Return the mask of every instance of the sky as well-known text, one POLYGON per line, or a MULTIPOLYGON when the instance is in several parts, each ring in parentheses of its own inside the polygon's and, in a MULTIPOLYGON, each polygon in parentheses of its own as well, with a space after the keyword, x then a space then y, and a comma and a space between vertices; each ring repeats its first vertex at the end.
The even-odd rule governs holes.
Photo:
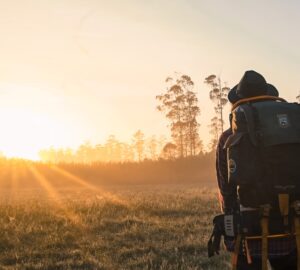
POLYGON ((300 2, 295 0, 284 1, 234 0, 193 0, 179 1, 113 0, 109 1, 93 0, 0 0, 0 126, 0 148, 6 155, 36 158, 39 149, 51 147, 76 147, 87 140, 93 143, 104 143, 109 134, 114 134, 120 141, 130 141, 133 134, 140 128, 147 136, 164 134, 169 137, 168 123, 164 116, 156 110, 157 102, 155 96, 164 93, 166 89, 165 78, 177 72, 191 76, 198 96, 201 113, 199 119, 200 125, 200 135, 205 145, 209 142, 208 124, 214 115, 213 105, 209 98, 209 88, 203 81, 209 74, 215 74, 230 87, 234 86, 240 79, 246 70, 253 69, 257 71, 278 88, 282 97, 294 102, 300 90, 300 79, 298 73, 300 69, 300 36, 298 35, 300 2))

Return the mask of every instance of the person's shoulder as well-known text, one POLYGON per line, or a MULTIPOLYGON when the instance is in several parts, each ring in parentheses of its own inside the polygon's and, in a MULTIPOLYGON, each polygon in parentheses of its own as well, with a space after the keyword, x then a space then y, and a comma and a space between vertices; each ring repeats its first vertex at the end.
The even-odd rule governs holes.
POLYGON ((225 139, 226 140, 232 133, 232 132, 231 128, 230 128, 226 130, 221 134, 220 139, 220 140, 224 140, 225 139))
POLYGON ((221 134, 221 135, 218 142, 218 149, 223 149, 224 146, 226 141, 227 141, 228 137, 232 134, 231 128, 230 128, 226 130, 221 134))

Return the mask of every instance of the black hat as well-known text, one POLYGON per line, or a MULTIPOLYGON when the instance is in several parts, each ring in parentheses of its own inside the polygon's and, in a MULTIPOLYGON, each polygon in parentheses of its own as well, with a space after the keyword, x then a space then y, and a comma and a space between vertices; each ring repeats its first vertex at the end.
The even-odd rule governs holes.
POLYGON ((237 86, 239 85, 235 85, 228 93, 228 98, 229 102, 233 104, 237 102, 240 99, 236 92, 237 86))
POLYGON ((254 71, 246 71, 244 75, 238 85, 235 86, 229 91, 228 96, 228 100, 233 104, 237 102, 237 101, 241 99, 246 98, 257 96, 267 95, 274 96, 279 96, 278 90, 272 85, 267 83, 263 76, 260 74, 254 71))
POLYGON ((267 91, 267 95, 273 96, 275 97, 279 97, 279 92, 275 86, 271 84, 267 83, 267 87, 268 87, 267 91))
POLYGON ((267 83, 264 77, 260 74, 252 70, 245 72, 238 85, 236 91, 239 97, 243 98, 247 98, 257 96, 263 95, 267 94, 267 83))

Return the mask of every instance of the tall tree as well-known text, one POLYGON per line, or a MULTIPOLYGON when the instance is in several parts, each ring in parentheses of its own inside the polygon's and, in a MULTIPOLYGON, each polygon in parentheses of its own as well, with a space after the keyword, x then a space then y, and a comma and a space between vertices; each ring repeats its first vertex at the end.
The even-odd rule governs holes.
POLYGON ((161 103, 157 108, 158 110, 166 113, 166 117, 170 122, 171 135, 179 152, 179 156, 182 157, 189 155, 194 155, 196 151, 196 142, 199 137, 198 131, 199 125, 197 117, 200 113, 197 97, 195 92, 193 92, 194 83, 188 75, 181 75, 174 78, 170 77, 166 79, 167 86, 166 93, 157 96, 156 99, 161 103))
POLYGON ((169 159, 175 159, 176 157, 176 145, 170 142, 166 144, 163 148, 162 152, 163 158, 171 160, 169 159))
POLYGON ((144 152, 144 145, 145 141, 144 137, 145 137, 143 132, 140 130, 138 130, 133 136, 133 144, 134 144, 138 159, 139 162, 142 161, 143 156, 144 152))
POLYGON ((119 161, 119 146, 118 148, 119 143, 115 136, 116 135, 109 135, 108 139, 106 141, 105 146, 107 157, 107 161, 114 162, 119 161))
POLYGON ((80 145, 76 152, 77 160, 82 163, 89 163, 90 161, 90 154, 92 146, 90 142, 89 141, 85 141, 84 144, 80 145))
MULTIPOLYGON (((189 155, 194 156, 196 153, 197 145, 199 141, 199 134, 198 130, 200 125, 199 124, 197 120, 197 117, 200 113, 200 109, 198 105, 198 100, 196 96, 196 93, 191 90, 187 90, 186 93, 186 106, 185 121, 187 126, 187 130, 186 139, 188 146, 189 155)), ((187 77, 187 81, 191 80, 187 77)))
POLYGON ((209 85, 211 89, 209 93, 210 98, 215 104, 215 111, 219 120, 220 120, 220 130, 218 130, 218 136, 222 133, 224 129, 224 125, 223 110, 228 101, 227 96, 230 89, 230 88, 225 85, 221 80, 219 76, 217 79, 216 75, 211 75, 207 77, 206 77, 204 82, 209 85))
POLYGON ((211 151, 215 150, 217 146, 219 134, 219 130, 221 130, 221 125, 222 123, 220 119, 216 116, 211 119, 211 124, 207 126, 211 129, 209 131, 212 136, 212 138, 209 147, 211 151))
POLYGON ((157 153, 158 143, 155 135, 151 136, 147 141, 147 146, 150 158, 150 159, 155 160, 157 159, 157 153))
POLYGON ((300 103, 300 91, 299 94, 296 98, 299 103, 300 103))
POLYGON ((135 160, 134 159, 135 151, 131 144, 123 143, 123 160, 121 161, 125 162, 124 161, 126 162, 135 160))

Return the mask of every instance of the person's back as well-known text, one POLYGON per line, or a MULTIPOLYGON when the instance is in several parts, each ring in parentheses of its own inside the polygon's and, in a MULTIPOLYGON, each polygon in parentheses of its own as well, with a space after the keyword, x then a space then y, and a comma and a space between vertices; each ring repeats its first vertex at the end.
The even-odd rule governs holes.
MULTIPOLYGON (((284 237, 276 237, 272 238, 268 235, 287 231, 286 219, 280 216, 279 206, 275 211, 275 200, 278 203, 272 194, 273 190, 269 186, 270 180, 277 179, 271 186, 281 186, 285 189, 295 182, 295 178, 288 183, 284 177, 277 178, 288 171, 289 161, 284 164, 286 168, 279 174, 274 174, 274 170, 279 166, 278 159, 282 162, 287 159, 279 157, 282 150, 288 152, 287 148, 282 147, 278 149, 264 149, 261 142, 257 142, 258 129, 257 131, 258 120, 266 119, 263 126, 260 122, 260 127, 264 126, 267 133, 274 123, 268 122, 268 115, 274 113, 279 115, 278 122, 284 128, 286 117, 280 113, 280 107, 286 106, 277 104, 271 96, 278 96, 277 89, 267 84, 262 76, 255 72, 251 71, 246 73, 238 85, 230 91, 228 97, 234 108, 231 120, 231 128, 223 133, 218 143, 216 164, 219 189, 224 213, 225 231, 229 237, 225 237, 225 244, 228 250, 236 253, 233 261, 237 269, 260 269, 267 266, 262 263, 262 257, 267 256, 274 269, 296 269, 296 245, 295 240, 289 233, 284 237), (263 160, 271 160, 272 168, 267 176, 263 166, 263 160), (261 211, 268 211, 266 204, 273 207, 267 217, 263 217, 261 211), (236 224, 229 224, 234 220, 239 220, 239 230, 235 229, 236 224), (273 158, 270 156, 276 152, 273 158), (231 218, 236 215, 239 218, 231 218), (238 245, 241 240, 241 246, 238 245)), ((278 139, 275 132, 271 130, 267 138, 270 145, 278 139)), ((286 200, 287 196, 281 196, 281 199, 286 200)), ((285 138, 280 138, 282 143, 285 138)), ((294 160, 294 168, 296 160, 294 160)))

